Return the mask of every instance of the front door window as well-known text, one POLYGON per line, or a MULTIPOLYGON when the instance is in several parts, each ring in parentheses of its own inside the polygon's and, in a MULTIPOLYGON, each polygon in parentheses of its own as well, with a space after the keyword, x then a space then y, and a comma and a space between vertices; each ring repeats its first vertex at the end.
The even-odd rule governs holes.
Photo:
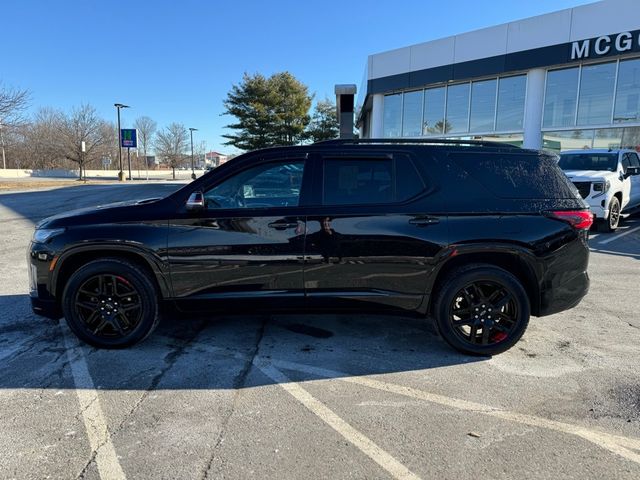
POLYGON ((304 161, 297 160, 284 162, 267 163, 242 171, 205 192, 205 205, 207 209, 265 208, 298 206, 299 202, 304 166, 304 161))

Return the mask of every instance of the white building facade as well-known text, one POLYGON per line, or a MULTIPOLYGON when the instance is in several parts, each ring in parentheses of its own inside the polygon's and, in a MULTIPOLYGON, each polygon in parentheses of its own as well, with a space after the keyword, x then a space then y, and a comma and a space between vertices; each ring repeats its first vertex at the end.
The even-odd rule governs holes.
POLYGON ((605 0, 599 2, 368 56, 358 107, 358 127, 363 138, 417 138, 440 137, 502 141, 537 149, 544 148, 558 151, 573 148, 593 148, 640 147, 640 0, 605 0))

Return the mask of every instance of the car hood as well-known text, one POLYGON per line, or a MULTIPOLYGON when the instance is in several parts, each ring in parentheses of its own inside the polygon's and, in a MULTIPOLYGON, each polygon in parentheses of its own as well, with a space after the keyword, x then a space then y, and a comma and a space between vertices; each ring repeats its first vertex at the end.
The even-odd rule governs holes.
POLYGON ((573 182, 578 182, 585 181, 590 182, 594 181, 612 179, 617 177, 617 173, 608 171, 601 170, 585 171, 575 170, 577 171, 564 171, 565 175, 573 182))
POLYGON ((78 225, 82 225, 94 223, 104 223, 126 221, 147 220, 151 211, 158 211, 157 207, 164 203, 168 199, 156 198, 149 198, 111 203, 97 206, 67 211, 44 219, 36 224, 36 229, 43 228, 57 228, 78 225))

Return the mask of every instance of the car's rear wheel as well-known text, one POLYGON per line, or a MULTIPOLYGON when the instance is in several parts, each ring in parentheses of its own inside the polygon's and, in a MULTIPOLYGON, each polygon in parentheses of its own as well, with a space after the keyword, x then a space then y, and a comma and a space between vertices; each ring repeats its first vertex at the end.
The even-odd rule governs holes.
POLYGON ((601 222, 601 230, 605 232, 612 232, 616 230, 619 225, 621 209, 620 202, 618 198, 614 196, 611 200, 609 206, 609 217, 601 222))
POLYGON ((65 318, 71 330, 83 341, 99 348, 123 348, 142 341, 154 330, 158 322, 158 296, 153 282, 146 273, 134 264, 116 258, 91 261, 83 266, 71 276, 65 287, 62 300, 65 318))
POLYGON ((455 270, 447 276, 437 295, 434 308, 435 319, 440 333, 446 342, 456 349, 464 353, 478 355, 493 355, 501 353, 512 347, 523 335, 527 327, 530 315, 530 303, 525 290, 519 280, 512 274, 500 268, 488 265, 472 265, 455 270))

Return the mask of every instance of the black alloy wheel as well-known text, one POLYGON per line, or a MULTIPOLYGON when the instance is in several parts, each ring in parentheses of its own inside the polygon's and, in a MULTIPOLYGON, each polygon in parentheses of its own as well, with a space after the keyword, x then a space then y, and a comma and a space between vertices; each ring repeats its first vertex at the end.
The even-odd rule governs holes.
POLYGON ((609 209, 610 209, 608 222, 606 231, 612 232, 615 231, 618 227, 620 219, 620 203, 617 197, 613 197, 611 200, 609 209))
POLYGON ((94 346, 102 348, 121 348, 129 346, 142 340, 150 334, 158 323, 158 307, 157 294, 153 283, 146 273, 136 266, 120 259, 106 259, 89 262, 72 275, 68 282, 63 295, 63 308, 67 322, 72 331, 82 340, 94 346))
POLYGON ((123 277, 109 274, 98 274, 87 279, 77 290, 74 301, 76 313, 83 323, 84 327, 98 337, 113 337, 124 336, 135 328, 140 322, 142 311, 142 306, 140 294, 134 286, 123 277))
POLYGON ((436 300, 435 312, 438 329, 445 340, 456 349, 465 353, 485 355, 493 355, 507 350, 519 340, 527 327, 530 314, 529 300, 524 289, 518 279, 505 270, 487 265, 473 265, 457 270, 448 276, 436 300))

